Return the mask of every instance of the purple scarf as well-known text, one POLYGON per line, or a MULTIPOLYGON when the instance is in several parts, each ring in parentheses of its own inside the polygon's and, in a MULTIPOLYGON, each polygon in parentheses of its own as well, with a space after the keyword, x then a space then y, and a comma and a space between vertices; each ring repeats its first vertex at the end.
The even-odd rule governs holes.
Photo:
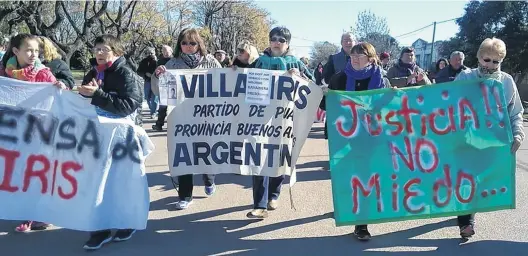
POLYGON ((358 71, 354 70, 350 62, 348 62, 344 70, 347 77, 346 87, 346 91, 355 91, 356 81, 365 79, 370 78, 368 86, 368 90, 383 88, 384 86, 382 78, 381 69, 376 65, 371 64, 367 67, 363 69, 358 71))

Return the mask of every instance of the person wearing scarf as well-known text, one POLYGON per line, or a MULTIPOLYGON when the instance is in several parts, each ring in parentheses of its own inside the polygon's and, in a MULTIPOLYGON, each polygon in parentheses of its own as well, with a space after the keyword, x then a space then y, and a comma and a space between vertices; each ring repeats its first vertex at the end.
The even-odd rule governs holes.
MULTIPOLYGON (((22 33, 15 36, 10 39, 10 44, 0 64, 0 76, 28 82, 39 82, 54 83, 55 86, 60 87, 49 68, 47 68, 42 64, 38 58, 39 48, 39 41, 37 36, 22 33)), ((46 223, 37 221, 27 220, 18 225, 15 229, 16 232, 29 232, 33 230, 45 230, 51 225, 46 223)))
MULTIPOLYGON (((125 51, 119 39, 112 35, 103 35, 96 38, 94 42, 95 47, 92 49, 96 61, 92 61, 93 69, 88 72, 84 78, 81 86, 78 86, 79 94, 91 100, 90 102, 95 108, 98 115, 113 118, 128 118, 137 124, 137 112, 141 105, 142 101, 142 93, 140 80, 136 73, 129 66, 124 56, 125 51)), ((87 250, 97 250, 103 245, 111 241, 119 242, 129 240, 137 230, 131 229, 118 229, 113 236, 111 229, 91 232, 90 237, 85 243, 83 248, 87 250)), ((120 209, 118 208, 119 202, 115 202, 116 208, 109 216, 109 218, 118 218, 120 209)), ((110 197, 103 200, 112 200, 110 197)), ((139 190, 144 189, 139 186, 139 190)))
MULTIPOLYGON (((330 90, 349 91, 359 91, 372 90, 386 88, 392 88, 389 80, 382 75, 382 69, 379 65, 380 61, 374 47, 369 43, 364 42, 355 45, 351 50, 350 61, 346 66, 344 70, 331 78, 329 88, 330 90)), ((354 235, 360 240, 369 240, 371 237, 367 225, 355 225, 354 235)), ((320 105, 321 109, 326 110, 325 98, 320 105)), ((325 124, 325 136, 327 139, 327 124, 325 124)))
POLYGON ((56 79, 51 72, 50 69, 43 65, 39 59, 36 59, 34 63, 26 66, 21 68, 15 55, 8 60, 4 70, 6 76, 15 79, 30 82, 48 82, 52 83, 56 82, 56 79))
POLYGON ((424 71, 416 64, 415 59, 414 49, 410 48, 404 48, 401 53, 397 64, 389 69, 387 73, 387 77, 392 85, 393 86, 401 87, 416 86, 427 85, 431 83, 424 71))
MULTIPOLYGON (((506 55, 506 45, 502 40, 495 38, 486 38, 481 44, 477 53, 478 63, 478 67, 473 69, 467 69, 462 71, 455 79, 455 81, 483 79, 494 79, 500 81, 503 85, 504 94, 507 104, 507 109, 511 126, 513 137, 511 148, 511 153, 515 154, 519 148, 525 137, 523 126, 523 113, 524 111, 517 88, 516 83, 511 75, 501 71, 501 65, 506 55)), ((458 224, 460 232, 460 236, 465 239, 470 237, 475 234, 474 225, 474 214, 458 216, 458 224)))
MULTIPOLYGON (((185 29, 178 35, 175 57, 171 58, 165 65, 158 66, 155 71, 151 81, 153 87, 159 87, 159 77, 169 69, 200 69, 223 68, 220 64, 212 55, 208 54, 203 40, 196 29, 185 29)), ((179 185, 178 192, 179 200, 176 204, 176 208, 180 210, 187 209, 193 202, 193 191, 194 183, 192 174, 177 176, 179 185)), ((215 179, 215 175, 207 175, 202 175, 205 186, 205 193, 210 196, 214 194, 216 190, 215 179)), ((167 113, 159 111, 157 123, 151 127, 156 131, 162 131, 162 127, 167 113)))

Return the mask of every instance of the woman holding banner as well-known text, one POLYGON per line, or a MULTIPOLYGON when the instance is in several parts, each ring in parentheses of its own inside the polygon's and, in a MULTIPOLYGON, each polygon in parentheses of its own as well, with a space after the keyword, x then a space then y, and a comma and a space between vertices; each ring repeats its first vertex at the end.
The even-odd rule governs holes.
MULTIPOLYGON (((39 38, 36 36, 28 34, 19 34, 10 39, 10 43, 2 59, 0 69, 0 76, 2 76, 24 81, 33 82, 45 82, 54 83, 57 87, 61 88, 60 82, 59 84, 51 71, 40 62, 39 58, 39 38)), ((16 227, 15 231, 20 232, 28 232, 34 230, 44 230, 51 225, 42 222, 34 221, 25 221, 16 227)))
MULTIPOLYGON (((270 47, 265 50, 263 55, 258 58, 249 68, 254 68, 272 70, 287 70, 291 73, 295 73, 308 79, 313 80, 312 75, 304 64, 292 54, 289 47, 289 43, 291 39, 291 33, 286 27, 276 27, 269 32, 270 47)), ((285 177, 283 176, 275 177, 253 176, 253 191, 254 209, 247 214, 247 218, 266 218, 268 215, 268 210, 275 210, 278 206, 278 200, 283 181, 285 177)))
MULTIPOLYGON (((153 87, 159 87, 159 77, 169 69, 199 69, 222 68, 220 64, 212 55, 208 54, 203 40, 196 29, 184 29, 178 36, 177 44, 175 53, 175 57, 171 58, 165 65, 158 66, 153 77, 151 82, 153 87)), ((193 203, 193 174, 178 176, 178 193, 180 201, 176 203, 176 208, 181 210, 186 209, 193 203)), ((203 174, 203 178, 205 186, 205 193, 208 195, 212 195, 216 190, 215 179, 215 175, 209 175, 203 174)))
MULTIPOLYGON (((511 147, 511 153, 515 154, 525 137, 523 126, 523 111, 524 111, 516 85, 511 75, 501 71, 501 65, 506 55, 506 45, 502 40, 495 38, 486 38, 481 44, 477 53, 478 63, 478 68, 463 70, 455 79, 455 81, 481 79, 479 78, 494 79, 500 81, 503 85, 504 95, 508 103, 507 108, 514 138, 511 147)), ((460 234, 463 239, 467 239, 475 234, 474 227, 474 215, 470 214, 468 215, 458 216, 458 225, 460 230, 460 234)))
MULTIPOLYGON (((374 47, 368 43, 364 42, 355 45, 351 50, 350 61, 346 66, 344 70, 332 77, 328 88, 332 90, 349 91, 361 91, 385 88, 391 88, 391 85, 388 79, 382 75, 382 69, 379 65, 379 61, 374 47)), ((360 240, 365 241, 370 239, 371 235, 368 230, 367 225, 355 225, 354 235, 360 240)), ((324 97, 320 105, 321 109, 326 110, 324 97)))
MULTIPOLYGON (((96 38, 94 44, 93 52, 96 58, 96 65, 84 78, 81 86, 79 86, 79 94, 87 98, 91 98, 91 104, 95 106, 99 115, 114 118, 130 118, 134 123, 137 110, 142 103, 141 85, 139 77, 131 70, 123 56, 125 52, 123 47, 119 39, 112 35, 104 35, 96 38)), ((125 241, 131 238, 136 230, 132 229, 120 229, 112 236, 111 230, 102 230, 91 233, 90 238, 84 245, 84 249, 89 250, 94 250, 98 249, 103 245, 111 241, 125 241)))

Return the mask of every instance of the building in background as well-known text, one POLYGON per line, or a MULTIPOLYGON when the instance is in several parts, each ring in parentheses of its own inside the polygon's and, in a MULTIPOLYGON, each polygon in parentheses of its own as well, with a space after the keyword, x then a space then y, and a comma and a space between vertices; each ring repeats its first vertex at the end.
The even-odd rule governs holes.
POLYGON ((442 57, 439 53, 439 49, 441 45, 442 41, 438 41, 434 42, 433 57, 431 61, 431 50, 432 44, 422 39, 418 39, 413 43, 411 47, 415 49, 416 62, 422 69, 426 70, 430 70, 434 69, 437 60, 442 57))

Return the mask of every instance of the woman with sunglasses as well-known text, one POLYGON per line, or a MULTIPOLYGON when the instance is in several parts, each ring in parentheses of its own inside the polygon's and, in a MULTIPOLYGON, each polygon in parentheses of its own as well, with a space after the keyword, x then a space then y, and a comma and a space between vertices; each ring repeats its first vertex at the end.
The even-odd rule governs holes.
MULTIPOLYGON (((525 137, 523 126, 523 111, 524 111, 516 85, 511 75, 501 71, 501 65, 506 55, 506 45, 502 40, 495 38, 486 38, 481 44, 477 53, 478 63, 478 68, 472 69, 467 69, 463 71, 456 77, 455 81, 468 80, 472 80, 481 78, 494 79, 500 81, 503 85, 504 94, 506 99, 508 113, 514 139, 511 146, 511 153, 515 154, 525 137)), ((458 216, 458 225, 460 230, 460 234, 463 239, 467 239, 475 234, 474 227, 474 213, 468 215, 458 216)))
MULTIPOLYGON (((272 70, 282 70, 297 74, 305 78, 313 80, 312 74, 308 70, 304 64, 292 54, 289 47, 289 43, 291 39, 291 33, 286 27, 276 27, 269 32, 270 45, 258 59, 248 67, 253 68, 272 70)), ((253 191, 254 209, 246 215, 249 218, 266 218, 268 214, 267 210, 275 210, 278 206, 278 200, 280 193, 281 187, 285 177, 283 175, 278 177, 253 176, 253 191)))
MULTIPOLYGON (((151 82, 153 87, 159 87, 159 77, 169 69, 199 69, 222 68, 221 64, 213 56, 208 54, 203 40, 196 29, 185 29, 179 34, 176 47, 175 56, 168 61, 165 65, 161 65, 157 67, 151 82)), ((193 203, 193 174, 178 176, 178 182, 179 186, 178 190, 179 200, 176 205, 176 208, 181 210, 186 209, 193 203)), ((205 186, 205 193, 210 196, 217 190, 214 181, 216 175, 202 175, 205 186)), ((165 117, 160 114, 160 118, 165 118, 165 117)))

